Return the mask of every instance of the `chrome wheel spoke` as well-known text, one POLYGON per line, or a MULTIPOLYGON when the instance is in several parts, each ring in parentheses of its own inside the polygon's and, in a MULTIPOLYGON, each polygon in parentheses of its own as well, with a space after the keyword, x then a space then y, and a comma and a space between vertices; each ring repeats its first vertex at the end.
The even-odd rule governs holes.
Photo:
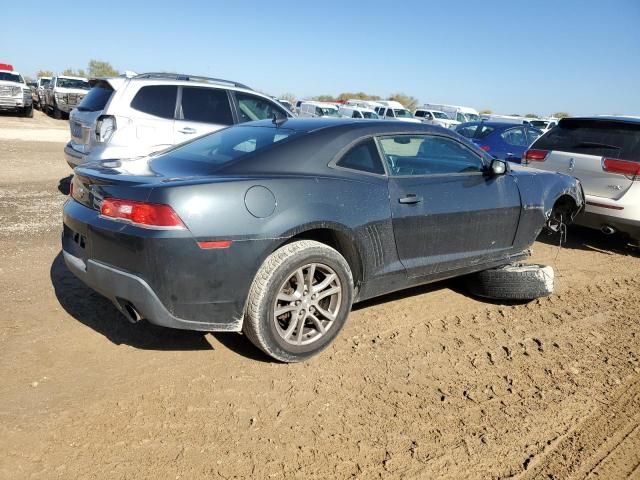
POLYGON ((311 314, 309 314, 308 318, 310 318, 316 327, 319 333, 324 334, 326 330, 326 329, 322 324, 322 323, 315 315, 311 314))
POLYGON ((298 308, 294 305, 286 305, 274 311, 274 316, 278 317, 286 313, 296 310, 298 308))
POLYGON ((337 278, 336 273, 332 273, 328 275, 327 274, 323 281, 315 285, 314 284, 313 291, 315 293, 320 292, 330 285, 333 280, 337 278))
POLYGON ((290 294, 282 292, 277 295, 277 301, 284 302, 293 302, 297 300, 298 299, 294 294, 290 294))
POLYGON ((317 294, 316 301, 316 302, 328 296, 330 296, 339 293, 341 290, 341 288, 336 286, 336 287, 331 288, 323 291, 317 294))
POLYGON ((335 321, 336 315, 329 311, 324 309, 321 307, 317 306, 316 309, 322 316, 331 321, 335 321))
POLYGON ((308 269, 306 286, 308 292, 311 292, 313 288, 313 282, 316 269, 316 264, 311 264, 308 269))
POLYGON ((295 273, 297 283, 296 284, 296 289, 294 293, 299 296, 302 296, 304 292, 304 286, 305 282, 303 270, 302 268, 299 268, 295 273))
POLYGON ((291 318, 290 321, 289 325, 286 331, 284 332, 283 337, 286 340, 288 340, 295 329, 295 328, 297 324, 297 319, 295 318, 291 318))
POLYGON ((298 329, 296 338, 296 342, 297 344, 301 344, 303 335, 305 319, 306 319, 306 315, 301 315, 297 323, 297 327, 298 329))

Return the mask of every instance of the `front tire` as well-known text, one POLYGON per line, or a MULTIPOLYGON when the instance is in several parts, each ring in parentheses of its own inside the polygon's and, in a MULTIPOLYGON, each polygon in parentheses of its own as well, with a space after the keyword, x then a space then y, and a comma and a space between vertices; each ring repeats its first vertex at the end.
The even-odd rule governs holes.
POLYGON ((310 240, 300 240, 286 245, 272 253, 263 263, 255 277, 249 293, 243 327, 243 331, 252 343, 274 359, 284 362, 300 362, 318 353, 333 341, 345 323, 353 301, 353 277, 347 261, 334 249, 324 244, 310 240))
POLYGON ((29 118, 33 118, 33 106, 28 106, 30 107, 24 107, 23 114, 24 117, 29 118))
POLYGON ((63 112, 58 108, 56 104, 54 104, 53 111, 53 115, 55 119, 59 120, 63 118, 63 112))

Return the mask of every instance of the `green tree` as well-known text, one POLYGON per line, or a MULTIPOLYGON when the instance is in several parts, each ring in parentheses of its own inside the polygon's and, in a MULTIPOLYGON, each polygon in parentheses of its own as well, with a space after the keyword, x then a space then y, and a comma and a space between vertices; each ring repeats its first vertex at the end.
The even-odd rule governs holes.
POLYGON ((119 72, 115 69, 112 66, 109 62, 102 61, 94 59, 90 59, 88 66, 88 72, 90 77, 109 77, 118 76, 119 72))
POLYGON ((72 76, 85 77, 87 76, 84 69, 73 70, 72 68, 68 68, 64 70, 63 69, 62 75, 68 76, 72 76))
POLYGON ((284 93, 278 98, 286 100, 293 105, 295 105, 296 101, 296 96, 291 93, 284 93))
POLYGON ((528 113, 525 116, 525 118, 538 118, 540 117, 536 114, 528 113))
POLYGON ((493 113, 492 110, 488 109, 484 109, 479 112, 481 116, 482 115, 489 115, 493 113))
POLYGON ((553 117, 560 118, 569 117, 570 115, 569 113, 565 112, 557 112, 552 114, 553 117))
POLYGON ((416 109, 418 105, 418 99, 412 96, 407 95, 403 93, 395 93, 390 95, 387 100, 396 101, 400 103, 405 106, 408 110, 412 111, 416 109))
POLYGON ((371 95, 364 92, 344 92, 337 96, 339 101, 346 101, 350 99, 370 100, 372 101, 379 100, 382 98, 376 95, 371 95))
POLYGON ((313 101, 314 100, 322 102, 335 102, 336 100, 336 98, 331 95, 320 95, 313 97, 313 101))
POLYGON ((49 70, 40 70, 36 73, 36 77, 51 77, 53 76, 53 72, 49 70))

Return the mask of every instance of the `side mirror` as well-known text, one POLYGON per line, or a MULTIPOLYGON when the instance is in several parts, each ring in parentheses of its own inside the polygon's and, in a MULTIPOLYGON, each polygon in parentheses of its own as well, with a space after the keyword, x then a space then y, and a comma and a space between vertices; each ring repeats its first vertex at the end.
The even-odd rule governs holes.
POLYGON ((506 162, 502 160, 498 159, 493 159, 490 165, 490 172, 492 176, 497 176, 502 175, 506 173, 508 168, 506 162))

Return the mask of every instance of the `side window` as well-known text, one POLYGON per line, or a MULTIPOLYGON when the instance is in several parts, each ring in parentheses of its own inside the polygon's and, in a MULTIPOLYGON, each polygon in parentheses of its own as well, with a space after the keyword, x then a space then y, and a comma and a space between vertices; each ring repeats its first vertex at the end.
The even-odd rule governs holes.
POLYGON ((522 127, 515 127, 507 130, 501 133, 502 139, 508 144, 514 146, 523 146, 525 147, 529 145, 526 136, 525 129, 522 127))
POLYGON ((425 116, 428 120, 432 120, 433 118, 432 114, 430 112, 426 112, 425 115, 425 116))
POLYGON ((359 111, 355 110, 354 109, 352 116, 352 118, 363 118, 361 113, 359 111))
POLYGON ((476 131, 477 127, 476 125, 470 125, 472 126, 467 126, 456 129, 456 132, 461 135, 467 138, 473 138, 476 131))
POLYGON ((385 116, 388 117, 394 117, 394 113, 392 108, 387 108, 386 113, 385 111, 385 116))
POLYGON ((462 114, 462 113, 458 112, 456 114, 456 120, 462 123, 463 123, 467 121, 466 117, 462 114))
POLYGON ((315 107, 315 115, 319 117, 322 117, 323 115, 322 111, 319 107, 315 107))
POLYGON ((136 94, 131 103, 132 108, 148 114, 163 118, 174 119, 177 91, 177 87, 169 85, 155 85, 142 87, 136 94))
POLYGON ((263 98, 248 94, 236 92, 235 95, 237 101, 238 113, 240 123, 257 120, 272 119, 275 113, 278 118, 286 117, 284 110, 263 98))
POLYGON ((380 138, 380 144, 391 174, 397 176, 452 174, 461 173, 474 173, 482 171, 484 165, 482 160, 479 156, 457 141, 448 137, 425 135, 401 135, 380 138))
POLYGON ((187 121, 191 121, 224 125, 231 125, 233 121, 228 96, 226 91, 212 88, 200 87, 183 87, 181 106, 182 118, 187 121))
POLYGON ((425 116, 425 112, 420 110, 417 110, 414 115, 416 117, 423 117, 425 116))
POLYGON ((528 145, 532 144, 537 138, 541 136, 543 132, 540 130, 536 128, 529 128, 528 131, 528 145))
POLYGON ((346 168, 357 170, 370 173, 381 174, 385 174, 375 143, 372 138, 355 146, 350 150, 338 161, 336 165, 346 168))

